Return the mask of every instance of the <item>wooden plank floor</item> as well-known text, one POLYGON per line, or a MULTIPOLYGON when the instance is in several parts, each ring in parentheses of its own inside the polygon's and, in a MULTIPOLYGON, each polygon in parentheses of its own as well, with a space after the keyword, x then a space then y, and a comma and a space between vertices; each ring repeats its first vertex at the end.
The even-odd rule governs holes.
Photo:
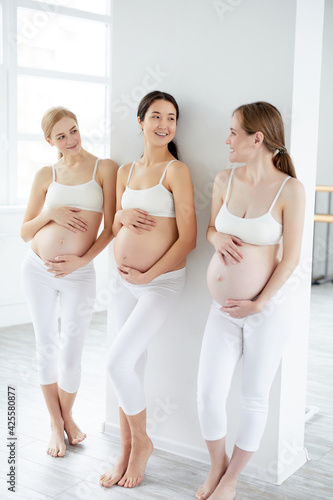
MULTIPOLYGON (((99 430, 105 414, 105 367, 106 319, 105 313, 97 313, 94 317, 85 346, 83 363, 84 373, 75 413, 80 415, 80 424, 90 437, 77 447, 69 446, 63 459, 54 459, 45 453, 49 437, 49 420, 36 377, 34 339, 31 324, 0 329, 0 378, 1 382, 0 419, 0 498, 41 500, 53 498, 65 500, 107 499, 114 500, 164 500, 168 499, 183 500, 193 499, 197 487, 205 479, 208 469, 207 465, 156 450, 149 462, 144 480, 138 488, 130 490, 119 487, 104 489, 98 485, 99 477, 117 457, 119 452, 119 441, 103 434, 99 430), (7 384, 17 386, 18 411, 18 467, 17 490, 15 494, 7 491, 6 476, 8 471, 6 442, 7 436, 7 420, 5 408, 7 384)), ((306 424, 306 444, 311 460, 279 487, 242 476, 237 492, 237 500, 286 500, 290 499, 309 500, 333 499, 333 413, 332 409, 333 353, 333 284, 326 284, 312 288, 311 326, 309 360, 307 405, 317 405, 321 411, 306 424)))

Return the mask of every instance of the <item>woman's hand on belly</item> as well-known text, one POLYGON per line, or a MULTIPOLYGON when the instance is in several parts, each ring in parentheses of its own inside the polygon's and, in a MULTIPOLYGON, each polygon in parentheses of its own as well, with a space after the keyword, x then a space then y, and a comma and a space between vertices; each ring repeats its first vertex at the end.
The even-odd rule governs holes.
POLYGON ((146 211, 139 209, 126 209, 117 211, 116 216, 118 220, 123 226, 127 227, 136 233, 141 234, 140 229, 151 231, 156 224, 156 219, 150 216, 146 211))
POLYGON ((243 242, 237 237, 232 235, 221 233, 216 231, 213 237, 213 241, 214 247, 217 253, 219 258, 223 264, 226 264, 226 260, 233 264, 243 261, 243 254, 240 250, 239 247, 243 245, 243 242))
POLYGON ((129 267, 122 265, 118 265, 117 267, 119 273, 124 280, 132 284, 139 285, 146 284, 150 282, 150 281, 147 276, 147 272, 140 272, 139 270, 129 267))
POLYGON ((230 262, 222 264, 216 252, 213 255, 207 270, 207 282, 209 290, 213 298, 222 306, 227 307, 224 311, 235 317, 241 317, 259 312, 259 301, 253 301, 261 292, 267 283, 278 263, 277 254, 278 250, 278 246, 258 246, 245 244, 242 246, 243 260, 236 265, 230 264, 230 262))
POLYGON ((118 266, 124 266, 128 268, 140 271, 142 273, 148 272, 151 268, 169 249, 178 238, 178 232, 175 218, 170 218, 156 217, 156 225, 152 231, 141 231, 141 234, 137 234, 126 226, 122 226, 115 239, 114 248, 115 259, 118 266))
POLYGON ((86 220, 77 213, 81 211, 81 209, 73 207, 51 207, 47 208, 48 213, 49 212, 51 220, 64 227, 74 232, 81 231, 87 231, 88 227, 88 224, 86 220))
POLYGON ((55 262, 49 261, 44 262, 48 268, 48 272, 53 273, 57 279, 58 278, 63 277, 69 274, 83 266, 83 258, 76 255, 63 255, 55 257, 55 262))
POLYGON ((242 318, 260 312, 260 311, 255 301, 247 300, 237 300, 227 299, 226 304, 228 305, 220 307, 220 310, 226 313, 231 317, 236 318, 242 318))

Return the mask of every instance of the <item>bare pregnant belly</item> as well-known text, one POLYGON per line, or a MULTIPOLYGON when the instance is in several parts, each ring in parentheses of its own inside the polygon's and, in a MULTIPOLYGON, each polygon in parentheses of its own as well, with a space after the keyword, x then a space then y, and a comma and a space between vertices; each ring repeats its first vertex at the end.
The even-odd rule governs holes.
POLYGON ((83 232, 82 231, 74 232, 52 221, 38 231, 32 241, 31 249, 42 259, 53 261, 56 256, 68 254, 82 256, 91 246, 96 240, 99 228, 102 218, 102 214, 95 212, 82 210, 78 213, 88 222, 88 230, 83 232))
POLYGON ((220 260, 217 253, 215 252, 209 264, 207 272, 207 282, 209 290, 213 298, 221 305, 225 305, 227 299, 242 300, 251 300, 259 294, 266 284, 278 263, 277 257, 279 245, 263 246, 258 246, 246 244, 240 248, 244 257, 243 261, 233 264, 228 262, 225 266, 220 260))
MULTIPOLYGON (((134 233, 132 230, 124 226, 120 230, 115 238, 114 251, 115 259, 118 266, 123 265, 134 268, 144 273, 153 266, 168 250, 178 238, 178 232, 175 218, 155 217, 157 224, 151 231, 141 230, 141 234, 134 233)), ((185 266, 183 262, 178 268, 185 266)))

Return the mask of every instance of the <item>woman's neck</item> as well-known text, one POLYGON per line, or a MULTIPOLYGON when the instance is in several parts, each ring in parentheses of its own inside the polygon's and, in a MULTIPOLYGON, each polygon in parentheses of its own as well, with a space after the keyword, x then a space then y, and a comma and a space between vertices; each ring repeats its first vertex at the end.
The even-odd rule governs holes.
POLYGON ((251 158, 246 164, 245 171, 246 176, 252 184, 256 184, 263 180, 267 179, 276 173, 276 168, 272 160, 272 156, 269 152, 269 154, 265 154, 256 156, 255 158, 251 158))
POLYGON ((150 144, 145 141, 144 153, 141 160, 147 167, 166 161, 170 160, 173 158, 172 154, 168 151, 168 146, 155 146, 150 144))
POLYGON ((70 168, 84 161, 89 154, 88 152, 81 148, 80 152, 78 154, 74 155, 63 155, 60 160, 64 163, 63 164, 70 168))

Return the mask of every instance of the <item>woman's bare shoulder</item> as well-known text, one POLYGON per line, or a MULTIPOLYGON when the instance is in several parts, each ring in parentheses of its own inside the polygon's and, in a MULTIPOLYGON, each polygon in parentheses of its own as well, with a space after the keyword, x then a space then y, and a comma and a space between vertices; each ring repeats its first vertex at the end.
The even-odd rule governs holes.
POLYGON ((232 170, 232 168, 228 168, 220 171, 216 174, 214 182, 215 189, 222 190, 220 191, 225 191, 226 188, 228 184, 232 170))
POLYGON ((171 160, 168 165, 168 172, 171 173, 175 173, 189 170, 189 168, 187 164, 177 159, 171 160))
POLYGON ((301 181, 300 181, 296 178, 290 177, 286 183, 285 184, 284 189, 285 193, 287 196, 291 196, 295 195, 300 196, 304 195, 305 191, 304 186, 301 181))
POLYGON ((52 182, 53 176, 52 170, 52 166, 44 166, 37 170, 34 177, 34 183, 41 184, 41 185, 48 184, 52 182))
POLYGON ((118 175, 123 175, 121 176, 128 175, 131 167, 133 163, 134 162, 131 162, 124 164, 119 167, 118 171, 118 175))
POLYGON ((116 162, 110 159, 101 159, 99 162, 99 168, 106 169, 114 169, 118 170, 118 166, 116 162))
POLYGON ((290 177, 285 184, 281 193, 281 198, 282 202, 284 202, 286 206, 295 206, 298 204, 303 205, 305 202, 305 190, 303 185, 298 179, 290 177))

